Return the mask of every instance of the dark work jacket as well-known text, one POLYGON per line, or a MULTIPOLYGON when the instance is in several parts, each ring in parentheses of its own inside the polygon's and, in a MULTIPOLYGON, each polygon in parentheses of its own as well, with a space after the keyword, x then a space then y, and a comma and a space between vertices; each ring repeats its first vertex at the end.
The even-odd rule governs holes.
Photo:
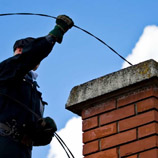
MULTIPOLYGON (((23 103, 31 109, 41 117, 42 117, 41 113, 40 112, 40 100, 42 100, 41 94, 37 89, 36 85, 34 84, 32 80, 28 79, 27 75, 30 70, 31 70, 37 65, 46 57, 48 56, 52 49, 54 44, 51 43, 47 41, 45 37, 35 39, 31 44, 30 43, 27 47, 23 48, 23 53, 14 56, 9 58, 6 60, 0 63, 0 93, 7 95, 23 103)), ((25 125, 23 124, 28 124, 33 123, 37 121, 37 119, 34 115, 29 112, 16 102, 9 98, 5 96, 0 94, 0 122, 5 123, 10 122, 14 118, 17 122, 19 127, 25 125)))

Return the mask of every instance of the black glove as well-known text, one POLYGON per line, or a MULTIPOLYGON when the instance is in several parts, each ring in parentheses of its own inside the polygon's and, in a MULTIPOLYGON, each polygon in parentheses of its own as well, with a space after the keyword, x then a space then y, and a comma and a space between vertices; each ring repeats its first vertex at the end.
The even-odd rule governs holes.
POLYGON ((53 36, 53 38, 54 36, 56 40, 59 44, 60 43, 62 42, 63 36, 69 29, 72 29, 70 28, 74 25, 74 21, 73 23, 72 19, 65 15, 59 15, 56 20, 56 26, 54 28, 49 34, 53 36))
POLYGON ((33 146, 41 146, 49 144, 51 142, 52 138, 53 137, 55 132, 57 131, 57 127, 53 119, 49 117, 44 118, 40 119, 37 123, 37 128, 36 126, 35 132, 33 132, 32 138, 33 142, 33 146))

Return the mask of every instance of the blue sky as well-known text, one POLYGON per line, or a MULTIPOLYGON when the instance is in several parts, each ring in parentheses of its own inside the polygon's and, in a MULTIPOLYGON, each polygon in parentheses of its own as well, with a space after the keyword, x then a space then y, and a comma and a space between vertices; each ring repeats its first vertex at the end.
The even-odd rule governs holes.
MULTIPOLYGON (((136 48, 136 44, 143 38, 144 29, 154 25, 157 30, 158 20, 158 0, 134 0, 130 1, 124 0, 99 0, 101 1, 83 0, 76 1, 72 0, 63 1, 55 0, 33 0, 35 1, 29 0, 25 1, 17 0, 12 1, 8 0, 0 0, 0 13, 23 12, 41 13, 56 16, 63 14, 69 15, 74 21, 75 25, 79 26, 94 34, 103 40, 123 56, 126 57, 133 53, 141 55, 138 57, 130 58, 132 63, 135 63, 135 59, 146 60, 143 57, 143 49, 138 49, 142 51, 142 52, 134 52, 134 48, 136 48)), ((37 71, 39 75, 38 80, 40 87, 40 89, 43 93, 43 97, 49 104, 45 111, 45 116, 50 116, 56 121, 59 131, 64 128, 67 122, 72 118, 77 116, 64 108, 71 89, 75 86, 121 69, 124 62, 110 50, 102 44, 93 38, 81 31, 73 27, 64 37, 62 44, 56 44, 51 54, 41 63, 40 67, 37 71)), ((55 20, 53 19, 35 16, 5 16, 0 18, 0 59, 1 61, 11 56, 13 52, 12 47, 15 41, 18 39, 26 37, 38 37, 46 35, 55 26, 55 20)), ((46 158, 50 149, 50 145, 43 147, 33 149, 33 158, 46 158)), ((147 57, 149 58, 155 58, 155 54, 151 55, 147 57)), ((155 44, 154 50, 157 49, 155 44)))

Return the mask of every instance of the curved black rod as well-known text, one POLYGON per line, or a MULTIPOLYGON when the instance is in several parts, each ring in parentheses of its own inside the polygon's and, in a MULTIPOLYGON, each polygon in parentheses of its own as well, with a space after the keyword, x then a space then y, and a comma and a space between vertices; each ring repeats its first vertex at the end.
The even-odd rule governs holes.
MULTIPOLYGON (((79 27, 79 26, 74 25, 74 27, 88 34, 96 39, 106 46, 113 52, 117 55, 122 59, 128 63, 128 64, 132 66, 132 63, 130 62, 121 55, 115 50, 107 44, 102 40, 91 33, 84 29, 79 27)), ((15 15, 33 15, 46 17, 56 19, 56 17, 49 15, 45 14, 31 13, 3 13, 5 14, 0 14, 0 16, 4 16, 15 15)))

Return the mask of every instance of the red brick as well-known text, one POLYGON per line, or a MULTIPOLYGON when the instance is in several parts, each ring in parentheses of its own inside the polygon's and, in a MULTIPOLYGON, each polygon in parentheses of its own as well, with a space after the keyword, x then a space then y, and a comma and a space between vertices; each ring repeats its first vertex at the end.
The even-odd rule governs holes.
POLYGON ((82 128, 83 126, 83 131, 93 128, 98 127, 98 117, 96 117, 98 116, 94 117, 84 120, 83 121, 82 128))
POLYGON ((141 152, 148 149, 152 148, 157 147, 157 145, 158 141, 157 136, 153 136, 151 137, 150 137, 137 141, 124 145, 123 144, 120 148, 120 155, 121 157, 126 156, 140 152, 141 152))
POLYGON ((82 118, 85 119, 92 116, 105 112, 116 108, 116 100, 109 100, 107 101, 106 101, 103 103, 98 104, 89 108, 83 110, 82 113, 82 118))
POLYGON ((85 155, 95 152, 99 151, 99 142, 97 141, 93 141, 93 142, 85 144, 83 147, 83 155, 85 155))
POLYGON ((101 150, 109 148, 115 146, 125 143, 132 141, 136 139, 136 129, 131 130, 126 132, 121 133, 105 138, 101 139, 101 150))
POLYGON ((153 149, 142 153, 140 153, 139 158, 158 158, 158 149, 153 149))
POLYGON ((115 134, 117 132, 117 128, 116 123, 112 123, 114 124, 111 124, 97 128, 83 133, 83 142, 85 143, 96 139, 111 135, 111 134, 115 134))
POLYGON ((151 98, 149 98, 141 101, 137 103, 137 111, 140 112, 141 112, 154 108, 158 109, 158 99, 153 97, 151 98))
POLYGON ((145 136, 147 136, 153 134, 158 134, 158 124, 156 123, 152 123, 147 125, 146 125, 138 128, 138 137, 141 138, 145 136))
POLYGON ((148 87, 150 88, 146 88, 132 92, 125 95, 119 98, 118 97, 117 104, 118 107, 123 106, 127 104, 130 104, 145 98, 152 96, 156 96, 158 95, 158 91, 157 87, 148 87))
POLYGON ((109 123, 115 121, 128 117, 134 115, 135 111, 134 110, 134 105, 130 105, 130 106, 125 107, 111 111, 112 112, 103 113, 105 114, 100 115, 100 123, 101 125, 109 123))
POLYGON ((138 156, 136 155, 131 156, 125 157, 128 158, 138 158, 138 156))
POLYGON ((157 112, 153 110, 142 114, 140 114, 136 116, 134 116, 130 118, 120 121, 119 122, 119 130, 121 131, 133 128, 147 123, 157 120, 156 116, 154 115, 157 115, 157 112))
POLYGON ((115 148, 113 149, 112 149, 104 151, 99 152, 88 156, 83 157, 85 158, 118 158, 118 156, 117 149, 115 148))

